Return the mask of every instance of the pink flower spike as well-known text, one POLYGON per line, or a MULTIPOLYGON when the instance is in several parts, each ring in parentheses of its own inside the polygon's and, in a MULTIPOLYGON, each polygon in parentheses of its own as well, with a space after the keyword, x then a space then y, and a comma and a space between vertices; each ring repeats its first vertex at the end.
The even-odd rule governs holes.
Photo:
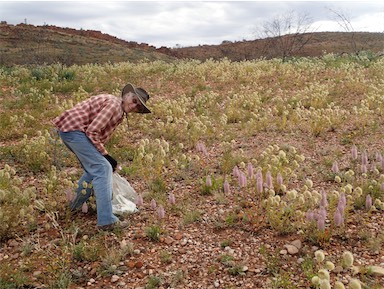
POLYGON ((337 206, 337 210, 343 215, 345 210, 345 204, 344 206, 343 202, 339 201, 337 206))
POLYGON ((339 169, 337 161, 334 161, 334 162, 332 166, 332 172, 336 174, 339 173, 339 169))
POLYGON ((152 199, 151 202, 151 207, 153 210, 156 209, 157 205, 156 201, 154 200, 156 199, 152 199))
POLYGON ((140 195, 138 195, 138 196, 135 203, 136 203, 136 205, 140 207, 141 206, 143 206, 144 202, 143 201, 143 197, 140 195))
POLYGON ((366 197, 366 201, 365 205, 367 210, 371 210, 370 209, 372 206, 372 199, 370 195, 368 194, 366 197))
POLYGON ((229 184, 227 180, 226 179, 223 185, 224 189, 224 193, 226 194, 230 194, 230 188, 229 184))
POLYGON ((315 220, 315 216, 313 211, 307 211, 306 216, 307 221, 311 222, 315 220))
POLYGON ((361 167, 361 173, 364 173, 362 174, 367 173, 368 169, 367 171, 367 165, 366 164, 362 164, 361 167))
POLYGON ((66 198, 68 202, 72 202, 72 201, 74 197, 73 193, 72 193, 71 189, 66 189, 65 191, 66 195, 66 198))
POLYGON ((239 185, 241 188, 246 187, 247 183, 247 179, 245 174, 241 171, 239 171, 239 175, 238 179, 239 185))
POLYGON ((281 174, 279 173, 278 172, 276 179, 277 183, 279 187, 283 184, 283 179, 281 174))
POLYGON ((160 205, 157 210, 157 212, 159 219, 163 219, 165 216, 165 211, 162 205, 160 205))
POLYGON ((343 220, 342 213, 338 210, 340 209, 336 209, 334 216, 334 222, 335 226, 340 226, 343 224, 343 220))
POLYGON ((339 202, 343 205, 344 209, 346 205, 346 198, 345 193, 341 193, 339 198, 339 202))
POLYGON ((254 173, 254 169, 252 163, 248 163, 247 167, 248 177, 251 179, 252 178, 254 173))
POLYGON ((263 191, 263 181, 261 177, 258 177, 256 181, 256 189, 258 193, 262 193, 263 191))
POLYGON ((383 158, 380 152, 377 152, 376 155, 376 161, 379 163, 381 163, 383 159, 383 158))
POLYGON ((232 171, 234 177, 238 177, 239 175, 239 170, 237 166, 236 165, 233 169, 233 173, 232 171))
POLYGON ((212 187, 212 180, 210 175, 209 174, 206 178, 206 186, 208 187, 212 187))
POLYGON ((365 150, 362 154, 361 161, 362 161, 362 165, 367 165, 368 163, 368 156, 366 151, 365 150))
POLYGON ((357 159, 358 155, 357 149, 356 145, 353 145, 351 149, 352 159, 355 160, 357 159))
POLYGON ((321 215, 321 218, 325 220, 327 216, 327 213, 325 207, 321 207, 319 211, 319 219, 321 215))
POLYGON ((170 193, 168 198, 170 203, 170 204, 174 205, 176 203, 174 194, 172 193, 170 193))
POLYGON ((82 209, 81 209, 83 213, 87 213, 88 211, 88 207, 87 202, 84 202, 82 206, 82 209))
POLYGON ((198 152, 202 152, 205 156, 206 155, 208 154, 207 151, 207 150, 204 144, 205 143, 203 143, 199 141, 196 145, 196 149, 198 152))
POLYGON ((322 197, 320 201, 320 207, 324 207, 324 208, 328 207, 328 204, 326 192, 322 189, 321 194, 322 197))
POLYGON ((322 219, 324 218, 320 215, 319 214, 317 221, 317 226, 318 230, 323 231, 325 230, 325 219, 322 219))
POLYGON ((262 172, 263 171, 259 170, 258 171, 256 174, 256 179, 260 178, 262 181, 263 177, 262 172))

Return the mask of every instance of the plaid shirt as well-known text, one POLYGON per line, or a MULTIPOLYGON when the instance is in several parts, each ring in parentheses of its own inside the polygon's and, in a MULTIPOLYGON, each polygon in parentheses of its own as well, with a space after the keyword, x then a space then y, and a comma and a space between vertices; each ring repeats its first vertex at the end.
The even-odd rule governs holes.
POLYGON ((79 103, 71 109, 65 111, 59 116, 54 119, 53 123, 60 131, 65 132, 75 131, 76 130, 84 132, 102 155, 109 154, 105 148, 104 145, 111 136, 116 127, 122 122, 124 114, 122 107, 122 100, 113 95, 105 94, 97 95, 79 103))

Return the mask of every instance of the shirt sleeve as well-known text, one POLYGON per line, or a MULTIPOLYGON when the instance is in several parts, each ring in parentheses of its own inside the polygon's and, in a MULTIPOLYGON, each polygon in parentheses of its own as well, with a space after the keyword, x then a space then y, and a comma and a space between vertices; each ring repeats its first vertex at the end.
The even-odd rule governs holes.
POLYGON ((111 102, 104 107, 96 116, 90 124, 85 132, 86 134, 98 150, 102 155, 107 155, 108 153, 104 146, 104 145, 101 139, 102 132, 110 121, 114 115, 118 113, 118 108, 115 103, 111 102))

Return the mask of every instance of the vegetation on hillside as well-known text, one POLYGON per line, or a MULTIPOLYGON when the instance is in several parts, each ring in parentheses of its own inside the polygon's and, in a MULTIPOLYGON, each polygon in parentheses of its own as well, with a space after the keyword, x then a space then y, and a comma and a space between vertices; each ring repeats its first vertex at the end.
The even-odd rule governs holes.
POLYGON ((60 63, 67 65, 94 63, 114 63, 127 61, 136 62, 144 60, 162 60, 166 61, 173 58, 161 53, 157 52, 155 48, 147 45, 140 45, 136 43, 123 41, 111 36, 106 35, 96 31, 87 31, 51 26, 37 26, 20 24, 15 26, 14 25, 0 24, 0 65, 10 66, 15 65, 28 65, 60 63))
POLYGON ((15 26, 2 23, 0 27, 0 65, 46 64, 59 63, 67 65, 93 63, 115 63, 124 61, 137 62, 143 60, 156 60, 171 61, 176 58, 183 59, 197 59, 203 61, 209 59, 219 60, 225 58, 234 61, 241 61, 245 60, 302 57, 320 57, 325 54, 332 53, 339 55, 348 54, 357 55, 362 52, 374 55, 383 53, 384 33, 350 32, 299 33, 290 35, 283 35, 248 41, 233 42, 225 41, 220 45, 201 45, 193 47, 168 48, 162 47, 158 49, 147 44, 141 44, 125 41, 97 31, 81 30, 51 26, 37 26, 21 24, 15 26))

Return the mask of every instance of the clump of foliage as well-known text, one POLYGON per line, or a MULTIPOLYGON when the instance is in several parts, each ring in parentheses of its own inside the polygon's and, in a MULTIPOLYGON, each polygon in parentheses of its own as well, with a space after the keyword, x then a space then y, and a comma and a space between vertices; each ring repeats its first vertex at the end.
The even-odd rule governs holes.
POLYGON ((0 240, 8 239, 18 234, 22 234, 27 230, 33 230, 36 226, 36 214, 33 205, 36 198, 36 189, 32 187, 25 188, 21 188, 23 181, 17 174, 15 169, 6 164, 4 169, 0 170, 0 202, 1 206, 0 215, 0 240))

